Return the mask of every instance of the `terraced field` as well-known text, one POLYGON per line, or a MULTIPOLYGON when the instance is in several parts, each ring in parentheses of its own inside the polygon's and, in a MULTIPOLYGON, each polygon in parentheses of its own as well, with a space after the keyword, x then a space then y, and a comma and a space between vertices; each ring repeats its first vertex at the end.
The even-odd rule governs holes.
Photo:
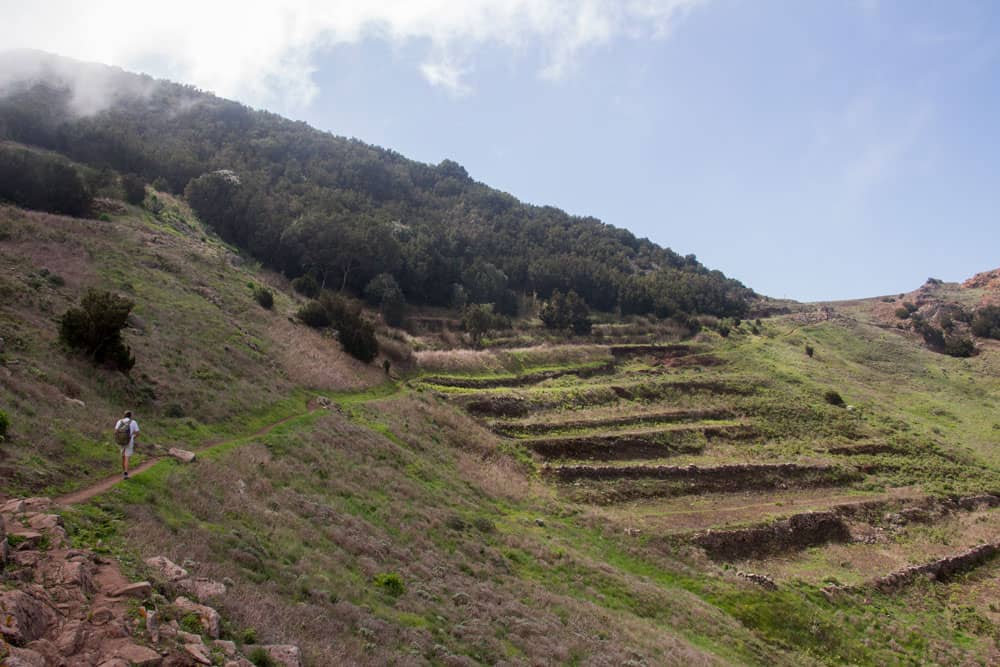
POLYGON ((871 590, 897 590, 917 580, 950 580, 971 571, 978 574, 969 584, 990 590, 980 579, 997 580, 1000 561, 1000 498, 996 472, 965 453, 925 438, 874 405, 860 409, 823 398, 815 387, 747 353, 775 343, 747 339, 739 343, 607 346, 609 361, 586 370, 525 372, 511 376, 465 378, 461 383, 428 375, 415 382, 461 406, 533 461, 540 476, 564 499, 630 537, 661 544, 672 553, 689 553, 708 570, 738 570, 743 577, 768 589, 805 581, 831 596, 871 590))

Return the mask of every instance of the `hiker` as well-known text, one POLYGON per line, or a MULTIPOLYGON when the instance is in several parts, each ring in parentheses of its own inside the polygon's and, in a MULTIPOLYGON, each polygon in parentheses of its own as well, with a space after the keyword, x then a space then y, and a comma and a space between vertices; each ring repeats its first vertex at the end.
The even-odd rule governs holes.
POLYGON ((131 411, 126 411, 122 419, 118 420, 115 426, 115 440, 121 449, 123 478, 128 479, 129 460, 133 453, 137 435, 140 430, 137 422, 133 419, 131 411))

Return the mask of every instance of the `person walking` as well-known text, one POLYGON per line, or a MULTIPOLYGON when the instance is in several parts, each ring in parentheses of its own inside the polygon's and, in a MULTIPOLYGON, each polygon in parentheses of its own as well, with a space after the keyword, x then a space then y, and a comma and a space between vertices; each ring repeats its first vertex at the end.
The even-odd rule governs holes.
POLYGON ((134 419, 131 411, 126 411, 121 419, 115 424, 115 439, 121 450, 123 479, 128 479, 129 475, 129 459, 133 455, 136 439, 140 430, 138 424, 134 419))

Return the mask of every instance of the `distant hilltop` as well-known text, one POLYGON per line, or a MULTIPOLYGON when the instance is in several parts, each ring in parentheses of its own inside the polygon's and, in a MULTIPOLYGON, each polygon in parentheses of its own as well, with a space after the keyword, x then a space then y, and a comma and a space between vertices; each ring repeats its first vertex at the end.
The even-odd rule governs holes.
POLYGON ((962 288, 981 288, 996 289, 1000 290, 1000 268, 993 270, 979 273, 968 279, 962 283, 962 288))

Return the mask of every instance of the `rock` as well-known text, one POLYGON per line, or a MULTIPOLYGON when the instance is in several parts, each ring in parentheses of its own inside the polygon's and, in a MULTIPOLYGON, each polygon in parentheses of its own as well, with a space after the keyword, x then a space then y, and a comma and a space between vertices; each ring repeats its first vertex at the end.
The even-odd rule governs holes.
POLYGON ((64 662, 63 657, 57 647, 53 642, 46 639, 40 639, 30 643, 23 648, 40 654, 43 658, 45 665, 58 665, 64 662))
POLYGON ((47 667, 46 659, 42 654, 30 649, 23 648, 11 647, 8 654, 2 663, 3 667, 47 667))
POLYGON ((13 531, 9 534, 9 538, 13 538, 16 543, 15 549, 19 551, 37 550, 41 544, 43 539, 43 535, 36 531, 22 529, 13 531))
POLYGON ((6 502, 2 505, 0 505, 0 514, 18 514, 24 512, 25 501, 22 499, 13 499, 6 502))
POLYGON ((544 520, 540 518, 536 518, 535 520, 535 524, 540 527, 544 527, 545 526, 545 522, 544 520))
POLYGON ((203 641, 199 635, 181 630, 176 630, 176 636, 179 641, 186 644, 197 643, 203 641))
POLYGON ((44 497, 32 497, 23 500, 24 505, 22 511, 27 512, 43 512, 51 509, 54 504, 50 498, 44 497))
POLYGON ((152 592, 152 586, 150 582, 146 581, 142 581, 126 585, 117 589, 110 594, 110 597, 131 597, 141 599, 147 598, 152 592))
POLYGON ((110 608, 101 606, 95 609, 91 612, 89 620, 90 620, 91 624, 98 626, 104 625, 111 621, 114 615, 110 608))
POLYGON ((218 639, 220 635, 221 625, 221 619, 219 613, 214 609, 194 602, 187 598, 182 596, 177 598, 173 604, 184 613, 194 613, 198 614, 203 627, 210 638, 214 639, 218 639))
POLYGON ((211 665, 212 662, 204 645, 200 643, 189 643, 184 645, 185 652, 193 659, 195 663, 205 665, 211 665))
POLYGON ((71 620, 63 625, 57 638, 55 643, 60 653, 64 656, 70 656, 78 652, 85 642, 87 637, 83 623, 79 620, 71 620))
POLYGON ((146 621, 146 629, 151 641, 158 644, 160 635, 159 628, 159 616, 157 611, 153 610, 147 610, 145 615, 146 621))
POLYGON ((465 606, 471 604, 471 598, 465 592, 460 592, 455 594, 452 598, 453 603, 457 606, 465 606))
POLYGON ((112 658, 100 663, 97 667, 130 667, 128 662, 121 658, 112 658))
POLYGON ((158 665, 162 662, 162 657, 154 650, 147 647, 136 644, 125 644, 117 649, 114 654, 114 658, 119 658, 126 661, 127 664, 136 667, 154 667, 158 665))
POLYGON ((199 602, 203 602, 211 598, 226 594, 226 585, 206 578, 199 577, 199 578, 181 580, 177 583, 181 588, 194 596, 199 602))
POLYGON ((144 561, 147 565, 160 573, 166 580, 171 582, 186 578, 189 572, 172 561, 163 556, 156 556, 148 558, 144 561))
POLYGON ((224 667, 254 667, 253 663, 251 663, 243 657, 237 657, 236 659, 229 661, 225 662, 224 667))
POLYGON ((168 450, 168 454, 178 460, 184 463, 190 463, 194 461, 196 457, 195 453, 190 451, 173 447, 168 450))
POLYGON ((72 405, 83 408, 86 407, 85 402, 79 399, 69 397, 65 397, 66 402, 72 405))
POLYGON ((12 644, 21 646, 42 637, 57 626, 58 620, 56 613, 49 606, 20 590, 12 590, 0 594, 0 611, 3 621, 0 625, 0 637, 12 644))

